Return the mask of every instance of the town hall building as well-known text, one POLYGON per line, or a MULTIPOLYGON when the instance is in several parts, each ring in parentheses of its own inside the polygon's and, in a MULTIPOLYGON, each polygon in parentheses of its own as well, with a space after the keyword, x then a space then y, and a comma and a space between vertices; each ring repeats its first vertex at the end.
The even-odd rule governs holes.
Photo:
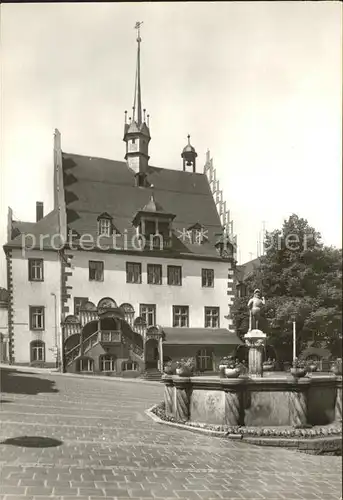
POLYGON ((137 63, 134 102, 131 118, 125 111, 124 135, 124 161, 90 157, 63 151, 60 131, 55 130, 53 177, 54 210, 44 216, 42 203, 37 202, 35 223, 15 221, 9 208, 8 223, 8 240, 4 248, 7 260, 8 296, 8 357, 10 363, 45 367, 59 365, 67 372, 105 373, 114 376, 140 376, 146 373, 160 373, 165 362, 191 356, 196 358, 198 372, 215 371, 222 356, 228 355, 241 342, 234 331, 229 311, 234 297, 234 278, 236 243, 229 215, 209 152, 201 173, 197 165, 197 153, 189 138, 182 152, 175 152, 175 163, 181 166, 175 170, 151 166, 149 153, 150 133, 149 118, 142 106, 140 71, 141 38, 138 30, 137 63))

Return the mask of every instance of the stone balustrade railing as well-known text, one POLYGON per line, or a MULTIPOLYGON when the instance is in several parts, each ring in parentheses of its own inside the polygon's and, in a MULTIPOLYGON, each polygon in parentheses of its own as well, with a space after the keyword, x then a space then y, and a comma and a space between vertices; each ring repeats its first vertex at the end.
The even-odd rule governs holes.
POLYGON ((164 395, 166 416, 171 416, 180 421, 190 421, 217 425, 240 426, 292 426, 325 425, 342 420, 342 377, 333 375, 319 375, 315 374, 298 379, 284 374, 276 377, 268 377, 254 378, 242 377, 231 379, 225 379, 217 377, 181 377, 174 375, 164 375, 162 379, 165 385, 165 391, 164 395))

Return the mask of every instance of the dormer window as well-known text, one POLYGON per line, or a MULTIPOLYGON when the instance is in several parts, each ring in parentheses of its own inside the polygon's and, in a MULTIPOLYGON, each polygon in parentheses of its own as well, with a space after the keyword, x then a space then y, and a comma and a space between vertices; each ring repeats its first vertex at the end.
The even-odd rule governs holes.
POLYGON ((205 230, 204 226, 199 223, 196 223, 196 224, 188 228, 188 231, 187 231, 190 242, 190 243, 199 245, 209 240, 208 239, 207 235, 208 231, 206 230, 205 230))
POLYGON ((143 208, 143 209, 137 212, 132 222, 136 229, 138 234, 144 237, 146 242, 146 249, 158 249, 162 250, 171 247, 172 231, 172 222, 176 215, 164 211, 162 207, 156 202, 153 195, 152 195, 148 203, 143 208))
POLYGON ((110 236, 111 234, 111 221, 108 219, 100 219, 99 222, 99 234, 102 235, 110 236))
POLYGON ((134 137, 132 140, 132 144, 135 144, 136 140, 134 137))
POLYGON ((114 227, 112 221, 112 217, 107 213, 102 213, 98 218, 98 234, 100 235, 107 236, 111 236, 112 234, 117 232, 114 227))

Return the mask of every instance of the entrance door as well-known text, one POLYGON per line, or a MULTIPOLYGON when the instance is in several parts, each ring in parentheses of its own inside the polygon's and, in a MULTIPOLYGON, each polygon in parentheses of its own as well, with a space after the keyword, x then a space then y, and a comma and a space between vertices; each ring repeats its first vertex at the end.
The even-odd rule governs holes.
POLYGON ((7 345, 4 339, 4 337, 2 333, 0 333, 0 362, 6 362, 7 360, 7 351, 6 349, 7 345))
POLYGON ((198 351, 197 358, 197 363, 198 369, 200 372, 207 371, 211 371, 213 370, 213 366, 212 351, 204 349, 200 349, 202 350, 198 351))
POLYGON ((146 342, 145 347, 145 363, 146 369, 157 369, 158 367, 159 354, 158 345, 158 341, 154 339, 151 339, 146 342))

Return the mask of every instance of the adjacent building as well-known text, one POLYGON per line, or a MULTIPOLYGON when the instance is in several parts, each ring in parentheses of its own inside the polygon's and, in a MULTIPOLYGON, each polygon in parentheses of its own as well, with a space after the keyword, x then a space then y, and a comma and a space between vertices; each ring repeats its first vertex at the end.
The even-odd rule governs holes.
POLYGON ((137 65, 133 110, 130 119, 125 111, 124 135, 124 162, 69 153, 62 150, 60 132, 55 130, 53 178, 54 210, 44 217, 42 204, 37 202, 36 223, 14 222, 11 209, 8 218, 8 241, 4 248, 7 260, 9 303, 8 313, 9 359, 11 363, 50 366, 62 364, 63 369, 72 372, 102 372, 112 375, 137 376, 145 372, 161 371, 164 362, 190 356, 196 357, 198 371, 214 371, 221 357, 230 353, 240 342, 233 329, 230 310, 234 295, 234 278, 236 241, 209 152, 202 171, 197 168, 197 153, 188 136, 188 142, 181 153, 180 167, 173 170, 150 165, 149 146, 151 138, 149 118, 142 106, 140 74, 140 53, 141 39, 138 32, 137 65))
POLYGON ((7 290, 1 287, 0 288, 0 362, 4 363, 8 362, 8 307, 9 299, 7 290))

